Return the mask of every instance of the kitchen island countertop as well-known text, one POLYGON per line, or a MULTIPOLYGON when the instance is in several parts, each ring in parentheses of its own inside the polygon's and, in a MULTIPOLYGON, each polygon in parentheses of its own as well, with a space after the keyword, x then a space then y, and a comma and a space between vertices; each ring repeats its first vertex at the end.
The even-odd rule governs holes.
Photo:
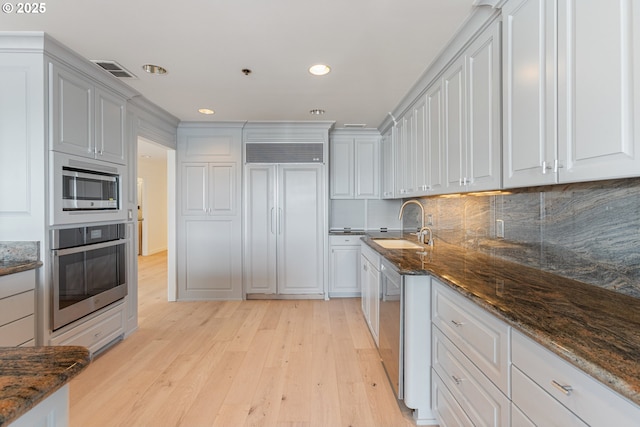
POLYGON ((381 235, 376 233, 365 236, 362 240, 388 260, 401 275, 433 275, 452 288, 617 392, 640 406, 640 299, 505 260, 499 257, 436 240, 434 246, 423 251, 386 249, 374 242, 374 238, 400 238, 417 242, 415 235, 398 233, 381 235))
POLYGON ((0 348, 0 427, 7 425, 21 416, 47 397, 62 387, 85 368, 90 363, 91 357, 88 349, 78 346, 51 346, 49 347, 22 347, 0 348))

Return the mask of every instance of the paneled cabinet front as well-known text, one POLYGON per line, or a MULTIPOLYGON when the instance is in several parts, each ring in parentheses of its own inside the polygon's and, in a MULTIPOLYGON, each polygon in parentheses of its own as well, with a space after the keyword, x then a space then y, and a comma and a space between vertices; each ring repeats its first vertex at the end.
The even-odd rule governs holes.
POLYGON ((501 187, 500 73, 500 22, 494 22, 465 49, 452 64, 443 71, 441 77, 433 81, 426 90, 397 122, 394 127, 395 173, 395 196, 404 198, 457 192, 491 190, 501 187))
POLYGON ((330 138, 330 198, 335 199, 378 199, 380 195, 380 166, 379 162, 380 136, 377 132, 346 132, 334 131, 330 138))
POLYGON ((182 214, 192 216, 225 215, 234 215, 236 210, 236 199, 235 195, 236 181, 236 163, 219 163, 189 162, 182 164, 182 214))
POLYGON ((444 127, 444 145, 446 152, 446 192, 494 190, 501 187, 501 178, 500 83, 500 23, 495 22, 477 38, 472 43, 464 52, 462 56, 445 71, 443 79, 444 127))
POLYGON ((177 281, 178 285, 177 296, 179 300, 242 299, 242 218, 240 210, 241 182, 240 168, 242 128, 199 124, 194 126, 186 125, 178 129, 178 189, 179 216, 177 235, 177 281))
POLYGON ((336 235, 329 237, 330 251, 329 268, 330 272, 329 293, 329 297, 353 297, 360 296, 360 268, 359 270, 361 252, 360 249, 360 240, 359 236, 342 236, 336 235))
POLYGON ((605 4, 573 0, 510 0, 502 9, 504 25, 503 38, 504 59, 503 64, 504 184, 506 188, 636 176, 640 170, 640 130, 634 124, 640 120, 640 92, 636 89, 640 81, 640 33, 632 30, 640 25, 640 12, 632 0, 616 0, 605 4))
POLYGON ((120 164, 126 164, 125 133, 126 101, 121 97, 97 85, 79 73, 55 62, 49 62, 49 104, 51 149, 84 157, 98 159, 120 164))

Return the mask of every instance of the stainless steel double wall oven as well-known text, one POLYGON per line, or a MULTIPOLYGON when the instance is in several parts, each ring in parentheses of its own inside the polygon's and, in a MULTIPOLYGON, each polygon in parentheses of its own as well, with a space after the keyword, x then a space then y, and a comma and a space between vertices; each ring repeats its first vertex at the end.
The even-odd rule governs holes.
POLYGON ((51 329, 56 330, 115 302, 125 297, 127 293, 127 258, 128 238, 126 231, 127 215, 123 206, 123 179, 126 172, 124 166, 53 152, 51 166, 51 228, 49 241, 52 277, 51 329))

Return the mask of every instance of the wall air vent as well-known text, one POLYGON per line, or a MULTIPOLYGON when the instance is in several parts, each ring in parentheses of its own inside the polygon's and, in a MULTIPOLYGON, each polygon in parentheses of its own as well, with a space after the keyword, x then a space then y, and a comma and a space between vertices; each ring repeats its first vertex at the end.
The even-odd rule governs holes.
POLYGON ((245 156, 246 163, 323 163, 323 154, 324 144, 320 143, 246 143, 245 148, 246 158, 245 156))
POLYGON ((97 65, 114 76, 119 78, 132 79, 137 79, 137 76, 136 76, 121 65, 115 61, 111 60, 90 60, 97 65))

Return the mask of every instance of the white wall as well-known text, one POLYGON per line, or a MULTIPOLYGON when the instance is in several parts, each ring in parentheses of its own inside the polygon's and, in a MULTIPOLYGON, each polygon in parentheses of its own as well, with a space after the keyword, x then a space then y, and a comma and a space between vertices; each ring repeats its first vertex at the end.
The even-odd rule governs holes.
POLYGON ((143 206, 143 215, 144 219, 143 230, 143 240, 146 240, 146 248, 143 244, 143 255, 148 255, 167 250, 167 171, 166 158, 150 158, 138 157, 138 177, 143 179, 144 183, 143 206))

